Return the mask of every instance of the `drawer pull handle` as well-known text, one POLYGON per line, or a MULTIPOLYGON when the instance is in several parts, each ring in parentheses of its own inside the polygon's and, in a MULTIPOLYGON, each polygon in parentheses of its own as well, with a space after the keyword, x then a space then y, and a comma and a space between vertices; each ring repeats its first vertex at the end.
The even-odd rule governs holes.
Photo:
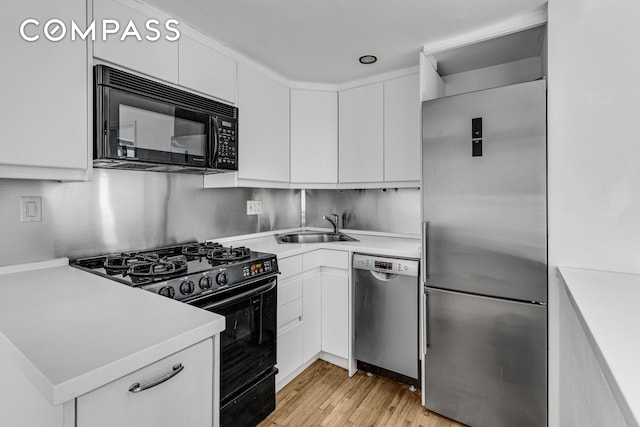
POLYGON ((129 387, 129 391, 133 393, 137 393, 154 387, 170 379, 175 376, 183 370, 184 366, 180 363, 173 366, 172 371, 148 383, 143 385, 138 382, 133 384, 129 387))

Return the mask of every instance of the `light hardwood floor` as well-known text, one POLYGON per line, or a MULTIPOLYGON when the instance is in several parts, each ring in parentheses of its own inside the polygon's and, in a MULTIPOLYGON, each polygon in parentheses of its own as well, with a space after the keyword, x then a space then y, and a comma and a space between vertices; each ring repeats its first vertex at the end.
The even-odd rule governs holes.
POLYGON ((261 427, 288 426, 294 427, 319 426, 411 426, 434 427, 464 427, 463 425, 426 410, 421 405, 419 391, 411 392, 407 386, 382 377, 374 376, 370 377, 360 371, 350 379, 345 370, 319 359, 280 391, 276 398, 276 410, 258 426, 261 427))

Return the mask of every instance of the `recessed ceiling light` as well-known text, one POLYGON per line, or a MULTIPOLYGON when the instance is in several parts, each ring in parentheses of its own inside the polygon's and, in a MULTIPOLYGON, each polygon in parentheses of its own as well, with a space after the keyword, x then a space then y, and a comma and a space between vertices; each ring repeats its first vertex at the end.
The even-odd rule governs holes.
POLYGON ((377 61, 377 57, 373 55, 364 55, 359 58, 359 62, 363 64, 372 64, 376 62, 377 61))

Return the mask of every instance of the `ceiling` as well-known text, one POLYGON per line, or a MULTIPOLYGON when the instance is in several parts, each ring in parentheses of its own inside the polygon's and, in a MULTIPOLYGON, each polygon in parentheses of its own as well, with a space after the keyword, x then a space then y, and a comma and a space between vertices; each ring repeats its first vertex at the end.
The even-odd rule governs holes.
POLYGON ((146 0, 149 4, 196 28, 234 50, 249 57, 286 78, 295 81, 337 84, 407 67, 418 65, 418 55, 424 44, 446 39, 486 27, 527 13, 545 4, 545 0, 278 0, 146 0), (378 56, 378 61, 371 65, 361 65, 357 59, 366 53, 378 56))

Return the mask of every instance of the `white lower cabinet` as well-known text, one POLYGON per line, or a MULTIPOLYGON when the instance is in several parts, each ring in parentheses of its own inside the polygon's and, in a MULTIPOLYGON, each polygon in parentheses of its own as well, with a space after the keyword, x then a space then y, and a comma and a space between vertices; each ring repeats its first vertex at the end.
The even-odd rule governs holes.
POLYGON ((279 263, 282 279, 278 285, 278 306, 277 365, 279 372, 276 378, 277 389, 281 388, 310 362, 326 353, 329 361, 344 366, 349 358, 349 285, 348 265, 349 253, 345 251, 329 250, 315 250, 303 254, 280 259, 279 263))
POLYGON ((320 272, 317 272, 312 275, 303 279, 303 327, 304 331, 303 342, 303 362, 306 362, 321 352, 321 333, 322 329, 321 304, 322 294, 321 289, 322 281, 320 272))
POLYGON ((322 271, 322 297, 321 301, 322 315, 322 332, 321 345, 322 351, 347 359, 348 355, 349 331, 349 305, 348 301, 349 291, 348 282, 348 272, 336 272, 332 271, 322 271))
MULTIPOLYGON (((288 280, 283 280, 278 283, 277 307, 277 364, 278 372, 275 383, 279 384, 285 379, 303 363, 302 356, 303 325, 302 321, 303 309, 302 293, 303 289, 303 282, 301 278, 294 277, 288 280)), ((292 267, 297 264, 301 266, 301 256, 280 260, 280 268, 284 268, 282 276, 286 277, 295 275, 298 270, 293 268, 294 274, 286 267, 292 267)))
POLYGON ((276 382, 280 382, 294 372, 297 368, 303 364, 303 335, 304 331, 302 322, 298 322, 283 331, 278 333, 277 340, 277 363, 278 373, 276 378, 276 382))
POLYGON ((201 427, 211 427, 213 423, 213 341, 208 339, 99 388, 76 399, 76 427, 174 427, 178 426, 201 427), (184 368, 172 377, 157 385, 135 393, 129 390, 137 384, 141 387, 152 384, 175 372, 180 364, 184 368))

